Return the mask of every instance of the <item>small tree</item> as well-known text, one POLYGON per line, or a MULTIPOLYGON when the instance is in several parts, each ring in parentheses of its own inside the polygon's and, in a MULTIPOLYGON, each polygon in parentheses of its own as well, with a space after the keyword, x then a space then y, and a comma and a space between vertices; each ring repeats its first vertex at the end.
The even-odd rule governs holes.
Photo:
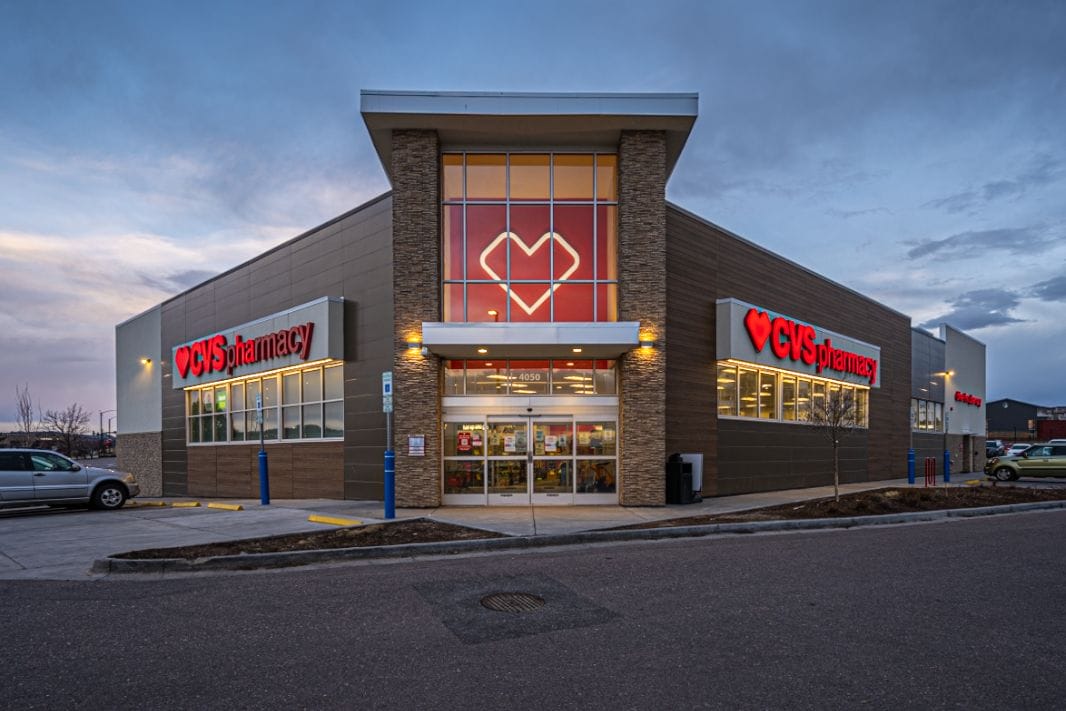
POLYGON ((56 432, 59 436, 63 453, 73 457, 75 449, 75 443, 86 430, 86 426, 90 418, 90 413, 86 411, 77 403, 73 403, 64 410, 57 411, 53 410, 46 411, 42 422, 47 428, 56 432))
POLYGON ((839 388, 828 388, 823 398, 812 398, 808 421, 823 431, 830 440, 833 450, 834 500, 839 502, 839 449, 841 439, 850 433, 860 425, 861 414, 854 390, 847 389, 839 388))
POLYGON ((19 434, 18 439, 20 444, 25 447, 32 446, 40 426, 40 411, 38 407, 35 413, 28 385, 26 383, 22 388, 16 386, 16 424, 19 434))

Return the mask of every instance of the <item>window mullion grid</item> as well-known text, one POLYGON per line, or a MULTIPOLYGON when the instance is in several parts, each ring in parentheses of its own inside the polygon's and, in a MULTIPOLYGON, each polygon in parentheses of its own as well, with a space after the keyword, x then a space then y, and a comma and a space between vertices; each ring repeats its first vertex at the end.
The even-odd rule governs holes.
POLYGON ((598 243, 598 167, 599 153, 593 153, 593 195, 592 193, 593 222, 593 322, 598 322, 598 243))
MULTIPOLYGON (((554 169, 555 153, 549 153, 549 193, 548 197, 549 215, 549 231, 551 235, 549 240, 549 317, 551 322, 555 322, 555 295, 554 282, 555 278, 554 259, 555 244, 554 211, 555 206, 554 195, 554 169)), ((549 378, 549 392, 551 387, 549 378)))
POLYGON ((506 284, 505 300, 506 306, 505 314, 507 323, 511 322, 511 241, 511 217, 510 186, 511 175, 510 166, 511 153, 505 153, 505 206, 506 220, 505 222, 507 234, 506 245, 506 253, 507 267, 505 272, 506 284))

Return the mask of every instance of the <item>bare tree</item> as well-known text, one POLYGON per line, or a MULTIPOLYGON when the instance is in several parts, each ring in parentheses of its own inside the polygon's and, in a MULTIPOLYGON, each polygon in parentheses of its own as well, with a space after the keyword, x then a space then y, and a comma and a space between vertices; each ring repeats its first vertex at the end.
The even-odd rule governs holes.
POLYGON ((833 455, 834 495, 835 501, 839 501, 839 451, 841 439, 850 433, 861 424, 862 415, 854 390, 848 389, 827 387, 824 397, 814 397, 811 401, 811 410, 807 421, 823 430, 832 443, 833 455))
POLYGON ((57 411, 53 410, 46 411, 41 424, 59 434, 63 453, 73 457, 75 450, 75 445, 80 436, 85 433, 87 424, 90 418, 90 413, 86 411, 77 403, 73 403, 64 410, 57 411))
POLYGON ((35 413, 28 385, 21 387, 16 386, 16 423, 19 434, 19 443, 23 446, 32 446, 40 426, 40 411, 38 407, 35 413))

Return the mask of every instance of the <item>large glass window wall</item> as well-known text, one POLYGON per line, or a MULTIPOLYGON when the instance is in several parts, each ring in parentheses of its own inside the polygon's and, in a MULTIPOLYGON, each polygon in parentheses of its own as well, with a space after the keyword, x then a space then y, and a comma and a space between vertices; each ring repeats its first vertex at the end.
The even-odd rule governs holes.
POLYGON ((447 153, 442 156, 442 251, 444 320, 450 322, 482 322, 617 321, 617 155, 608 153, 447 153))
POLYGON ((260 439, 260 425, 256 404, 258 398, 262 403, 262 433, 264 441, 293 441, 343 439, 343 364, 337 363, 308 368, 298 368, 287 371, 187 389, 185 393, 186 401, 187 443, 195 445, 256 442, 260 439))
POLYGON ((867 429, 869 413, 869 389, 827 379, 815 378, 799 374, 767 369, 754 365, 722 361, 717 364, 717 396, 719 416, 769 420, 789 423, 810 424, 813 411, 825 406, 826 398, 843 397, 854 403, 856 425, 867 429))

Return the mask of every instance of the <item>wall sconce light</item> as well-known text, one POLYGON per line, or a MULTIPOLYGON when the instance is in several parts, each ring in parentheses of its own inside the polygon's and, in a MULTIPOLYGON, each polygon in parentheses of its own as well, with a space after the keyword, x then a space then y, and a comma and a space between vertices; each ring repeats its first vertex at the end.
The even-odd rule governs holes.
POLYGON ((649 350, 654 348, 654 341, 650 340, 640 340, 640 348, 645 350, 649 350))
POLYGON ((152 359, 147 357, 142 357, 139 362, 143 365, 150 365, 152 361, 152 359))
POLYGON ((415 350, 420 349, 421 345, 419 341, 410 341, 410 340, 406 342, 406 346, 408 350, 415 350))

